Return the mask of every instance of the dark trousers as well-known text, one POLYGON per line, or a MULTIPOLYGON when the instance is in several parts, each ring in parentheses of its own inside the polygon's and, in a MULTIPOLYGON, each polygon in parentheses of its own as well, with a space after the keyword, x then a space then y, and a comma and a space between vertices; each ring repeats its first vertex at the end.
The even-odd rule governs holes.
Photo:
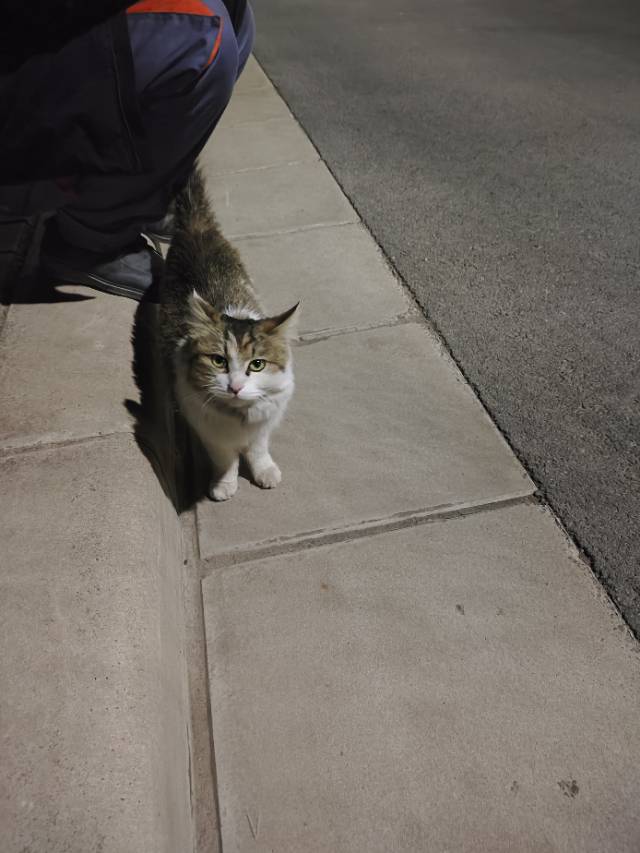
POLYGON ((203 0, 211 15, 161 13, 144 11, 153 4, 138 3, 142 12, 127 15, 141 116, 153 169, 142 175, 98 176, 83 178, 75 188, 75 196, 56 212, 56 219, 61 235, 72 244, 98 252, 119 251, 135 238, 145 226, 163 218, 174 194, 184 183, 197 156, 213 131, 230 99, 233 87, 251 52, 254 34, 253 14, 249 5, 236 34, 222 0, 203 0))

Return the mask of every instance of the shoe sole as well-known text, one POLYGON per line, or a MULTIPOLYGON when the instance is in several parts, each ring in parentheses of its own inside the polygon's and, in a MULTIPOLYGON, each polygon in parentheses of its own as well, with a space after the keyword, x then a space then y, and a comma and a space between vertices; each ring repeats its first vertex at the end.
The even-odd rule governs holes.
POLYGON ((160 233, 153 231, 146 231, 141 232, 147 237, 153 240, 161 243, 165 243, 170 244, 173 238, 173 233, 160 233))
POLYGON ((42 260, 42 269, 56 281, 63 284, 83 285, 113 295, 120 296, 140 301, 147 289, 142 290, 136 287, 116 283, 92 274, 73 270, 50 260, 42 260))

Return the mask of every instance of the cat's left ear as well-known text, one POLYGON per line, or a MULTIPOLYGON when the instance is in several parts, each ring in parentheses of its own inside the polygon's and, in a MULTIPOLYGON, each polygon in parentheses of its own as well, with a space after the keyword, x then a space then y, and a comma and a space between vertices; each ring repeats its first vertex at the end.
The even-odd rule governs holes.
POLYGON ((210 304, 199 295, 194 288, 189 297, 189 306, 191 314, 191 322, 210 325, 212 323, 217 324, 220 322, 221 316, 210 304))
POLYGON ((260 325, 263 331, 268 334, 276 333, 281 334, 290 339, 295 337, 297 332, 297 326, 299 314, 300 301, 291 308, 281 314, 274 317, 270 317, 260 321, 260 325))

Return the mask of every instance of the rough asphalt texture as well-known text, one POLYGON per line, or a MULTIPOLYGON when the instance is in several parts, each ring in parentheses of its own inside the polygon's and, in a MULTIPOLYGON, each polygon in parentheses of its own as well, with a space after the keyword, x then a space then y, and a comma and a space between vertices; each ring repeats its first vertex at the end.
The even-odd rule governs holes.
POLYGON ((256 54, 383 248, 446 340, 461 367, 569 530, 592 558, 596 571, 636 632, 640 632, 640 382, 639 378, 640 66, 640 3, 617 0, 570 2, 535 0, 351 0, 261 0, 255 3, 258 26, 256 54))

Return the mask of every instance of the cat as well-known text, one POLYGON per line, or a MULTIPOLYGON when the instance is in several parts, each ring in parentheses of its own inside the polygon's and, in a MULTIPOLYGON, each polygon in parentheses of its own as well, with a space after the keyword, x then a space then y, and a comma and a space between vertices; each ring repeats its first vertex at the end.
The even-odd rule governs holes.
POLYGON ((271 456, 269 446, 271 434, 281 421, 294 390, 291 342, 294 337, 299 303, 277 316, 266 317, 237 251, 223 236, 209 204, 201 171, 195 167, 186 187, 175 199, 175 227, 160 286, 160 320, 161 342, 171 371, 176 402, 182 415, 198 436, 211 459, 213 476, 208 493, 213 500, 225 501, 237 492, 240 454, 245 459, 254 483, 265 489, 275 488, 281 480, 281 472, 271 456))

